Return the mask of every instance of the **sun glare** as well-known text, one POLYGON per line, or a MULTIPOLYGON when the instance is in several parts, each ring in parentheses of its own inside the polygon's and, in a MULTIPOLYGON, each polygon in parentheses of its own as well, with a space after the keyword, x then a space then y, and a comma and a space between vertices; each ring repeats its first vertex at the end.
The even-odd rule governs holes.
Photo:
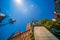
POLYGON ((15 0, 16 4, 24 5, 23 4, 23 2, 22 1, 24 0, 15 0))

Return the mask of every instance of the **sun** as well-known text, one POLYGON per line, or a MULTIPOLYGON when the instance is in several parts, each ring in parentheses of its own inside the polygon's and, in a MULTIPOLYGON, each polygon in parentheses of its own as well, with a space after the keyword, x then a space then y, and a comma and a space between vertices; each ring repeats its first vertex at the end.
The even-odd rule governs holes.
POLYGON ((15 0, 16 4, 18 4, 23 5, 23 1, 21 0, 15 0))

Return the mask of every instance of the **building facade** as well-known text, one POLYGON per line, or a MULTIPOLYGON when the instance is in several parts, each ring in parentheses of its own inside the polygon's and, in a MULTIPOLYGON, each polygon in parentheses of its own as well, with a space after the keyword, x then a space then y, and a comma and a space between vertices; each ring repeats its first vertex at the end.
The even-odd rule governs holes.
POLYGON ((55 10, 54 15, 54 19, 59 19, 60 21, 60 1, 59 0, 55 0, 55 10))
POLYGON ((26 29, 26 31, 25 32, 21 32, 19 31, 14 35, 9 37, 8 40, 32 40, 30 39, 30 35, 32 32, 32 27, 30 23, 28 23, 26 29))
POLYGON ((54 13, 54 19, 60 19, 60 14, 56 13, 55 11, 54 13))

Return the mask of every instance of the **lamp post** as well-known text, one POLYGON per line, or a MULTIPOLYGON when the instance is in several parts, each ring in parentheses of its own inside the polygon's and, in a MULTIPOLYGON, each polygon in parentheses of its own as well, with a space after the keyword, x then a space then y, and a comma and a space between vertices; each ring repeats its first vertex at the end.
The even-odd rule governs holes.
POLYGON ((1 13, 0 14, 0 27, 8 24, 13 24, 17 21, 16 20, 11 18, 10 17, 9 22, 5 23, 1 22, 6 18, 6 15, 1 13))
POLYGON ((1 8, 0 10, 0 27, 8 24, 13 24, 17 21, 16 20, 11 18, 10 17, 9 22, 3 23, 5 22, 1 22, 7 17, 5 14, 1 13, 1 8))

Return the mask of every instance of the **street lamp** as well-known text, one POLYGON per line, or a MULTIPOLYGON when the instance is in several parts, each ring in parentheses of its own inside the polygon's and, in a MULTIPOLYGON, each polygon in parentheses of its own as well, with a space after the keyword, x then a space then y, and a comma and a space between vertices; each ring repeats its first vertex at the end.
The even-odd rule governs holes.
POLYGON ((9 22, 5 23, 1 22, 6 18, 6 15, 2 13, 0 13, 0 26, 3 26, 8 24, 12 24, 16 22, 16 20, 11 18, 10 20, 9 18, 9 22))

